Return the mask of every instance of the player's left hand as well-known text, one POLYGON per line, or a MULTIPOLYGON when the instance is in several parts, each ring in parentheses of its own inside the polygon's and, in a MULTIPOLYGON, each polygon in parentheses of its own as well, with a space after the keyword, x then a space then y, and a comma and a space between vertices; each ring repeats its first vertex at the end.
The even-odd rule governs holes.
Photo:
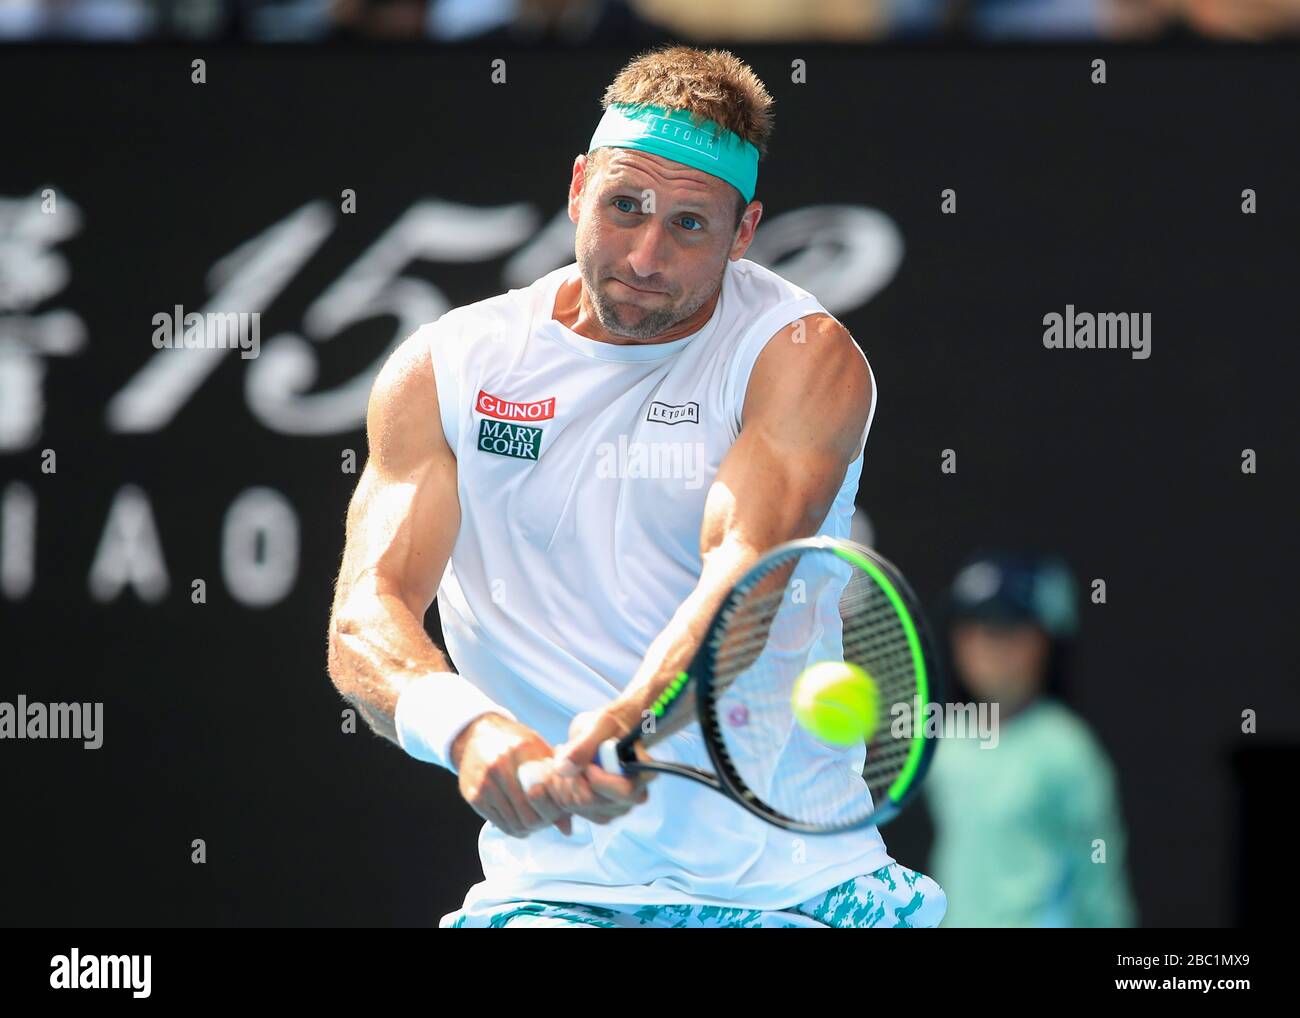
POLYGON ((601 825, 624 814, 648 798, 647 785, 653 774, 624 777, 609 773, 593 762, 600 745, 607 740, 627 734, 640 719, 626 717, 626 708, 611 707, 579 714, 571 722, 568 741, 555 749, 548 777, 548 791, 553 800, 574 814, 601 825))

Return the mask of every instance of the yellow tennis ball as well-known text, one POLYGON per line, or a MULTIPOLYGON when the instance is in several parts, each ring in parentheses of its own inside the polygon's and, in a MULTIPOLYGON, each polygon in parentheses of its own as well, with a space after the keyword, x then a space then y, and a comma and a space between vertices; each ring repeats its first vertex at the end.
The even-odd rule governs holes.
POLYGON ((875 731, 878 719, 879 697, 877 686, 864 669, 854 664, 838 661, 824 661, 808 667, 795 681, 791 704, 796 718, 803 728, 822 741, 835 746, 849 746, 865 741, 875 731))

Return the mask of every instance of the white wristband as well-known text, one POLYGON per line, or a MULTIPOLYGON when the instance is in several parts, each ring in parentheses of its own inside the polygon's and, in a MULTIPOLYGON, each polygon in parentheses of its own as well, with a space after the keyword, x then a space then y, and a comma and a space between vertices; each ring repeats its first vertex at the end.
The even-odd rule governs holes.
POLYGON ((394 718, 399 745, 412 757, 458 772, 450 758, 451 747, 457 737, 471 722, 486 713, 496 713, 516 721, 513 714, 490 699, 485 693, 463 676, 446 672, 431 674, 410 682, 398 697, 394 718))

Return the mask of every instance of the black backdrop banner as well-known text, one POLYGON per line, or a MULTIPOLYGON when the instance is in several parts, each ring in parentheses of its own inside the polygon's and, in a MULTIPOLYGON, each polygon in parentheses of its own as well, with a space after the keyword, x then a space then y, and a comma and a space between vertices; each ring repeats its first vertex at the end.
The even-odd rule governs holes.
MULTIPOLYGON (((599 118, 598 95, 630 54, 460 50, 0 49, 0 608, 4 637, 0 700, 102 703, 102 743, 0 740, 0 924, 431 924, 478 878, 476 816, 459 800, 454 778, 347 724, 325 668, 326 626, 347 501, 365 456, 364 399, 387 349, 448 308, 518 287, 574 257, 565 199, 572 164, 599 118), (243 351, 158 349, 158 315, 257 313, 256 346, 243 351)), ((1300 145, 1294 119, 1294 50, 869 51, 804 47, 740 50, 776 95, 776 131, 757 191, 766 211, 750 256, 814 291, 850 328, 871 359, 881 394, 858 499, 877 543, 934 602, 967 552, 991 544, 1059 550, 1084 580, 1105 579, 1107 603, 1087 603, 1073 698, 1119 766, 1140 919, 1147 925, 1224 925, 1238 920, 1239 799, 1228 760, 1251 745, 1241 712, 1257 711, 1260 737, 1293 744, 1300 729, 1294 630, 1295 323, 1300 145), (1043 317, 1068 312, 1150 314, 1150 351, 1046 348, 1043 317), (1107 60, 1107 84, 1092 83, 1095 58, 1107 60), (805 61, 806 83, 792 83, 792 61, 805 61)), ((922 810, 885 832, 899 860, 924 868, 929 824, 922 810)))

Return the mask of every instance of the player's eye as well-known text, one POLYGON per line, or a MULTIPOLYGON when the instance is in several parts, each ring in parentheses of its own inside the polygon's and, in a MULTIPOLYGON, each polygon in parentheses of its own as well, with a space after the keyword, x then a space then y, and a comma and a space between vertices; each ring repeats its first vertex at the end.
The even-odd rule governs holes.
POLYGON ((678 222, 685 226, 689 232, 695 232, 704 228, 702 223, 693 217, 688 216, 680 218, 678 222))
POLYGON ((638 211, 637 203, 631 199, 623 197, 613 199, 612 204, 621 211, 630 214, 638 211))

